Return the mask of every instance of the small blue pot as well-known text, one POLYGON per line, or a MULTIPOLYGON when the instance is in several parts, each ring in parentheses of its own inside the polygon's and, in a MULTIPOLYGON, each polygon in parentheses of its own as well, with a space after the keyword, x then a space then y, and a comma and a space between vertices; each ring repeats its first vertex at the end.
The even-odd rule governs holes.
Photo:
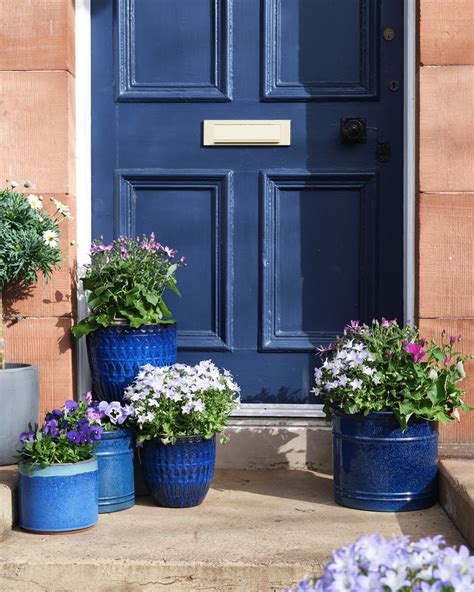
POLYGON ((111 431, 104 431, 101 440, 95 445, 95 454, 97 458, 99 470, 99 513, 109 513, 124 510, 133 506, 135 502, 134 483, 134 450, 133 439, 134 431, 130 428, 111 431))
POLYGON ((119 324, 104 328, 100 328, 87 336, 87 347, 92 379, 93 392, 96 399, 109 401, 122 401, 124 389, 132 384, 141 367, 146 364, 151 364, 155 366, 168 366, 176 363, 176 323, 171 324, 163 324, 145 325, 137 329, 130 328, 129 324, 119 324))
POLYGON ((33 465, 20 462, 19 467, 19 524, 21 528, 33 532, 50 533, 72 531, 88 528, 96 524, 98 520, 98 496, 99 492, 98 465, 96 458, 92 457, 88 460, 76 463, 66 464, 55 464, 43 469, 33 465))
POLYGON ((340 504, 352 508, 373 511, 412 511, 427 508, 435 504, 437 499, 438 423, 419 419, 410 419, 408 427, 405 432, 401 431, 395 416, 390 412, 371 413, 367 417, 361 414, 349 415, 337 410, 333 410, 333 449, 335 501, 340 504))
POLYGON ((214 438, 207 440, 201 436, 179 436, 175 444, 163 444, 159 438, 144 442, 142 456, 146 484, 156 504, 166 507, 182 508, 196 506, 202 503, 210 487, 214 475, 216 442, 214 438))

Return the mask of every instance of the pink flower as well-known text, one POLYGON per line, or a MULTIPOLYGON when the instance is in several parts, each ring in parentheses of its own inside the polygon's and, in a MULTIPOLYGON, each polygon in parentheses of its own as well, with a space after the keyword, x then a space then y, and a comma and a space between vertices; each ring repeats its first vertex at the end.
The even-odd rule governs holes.
POLYGON ((413 343, 411 343, 405 346, 404 347, 405 351, 410 355, 412 355, 415 362, 416 363, 417 363, 423 359, 426 354, 426 352, 423 348, 421 344, 413 343))

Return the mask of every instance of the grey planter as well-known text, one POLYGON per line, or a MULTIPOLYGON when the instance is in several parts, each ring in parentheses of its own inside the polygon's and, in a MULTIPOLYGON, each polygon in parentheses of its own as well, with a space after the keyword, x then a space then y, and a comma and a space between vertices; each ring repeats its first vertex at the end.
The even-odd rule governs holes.
POLYGON ((7 363, 5 369, 0 371, 0 466, 17 463, 15 456, 19 447, 19 434, 28 429, 28 423, 37 423, 39 411, 39 394, 38 371, 36 367, 32 365, 16 363, 7 363))

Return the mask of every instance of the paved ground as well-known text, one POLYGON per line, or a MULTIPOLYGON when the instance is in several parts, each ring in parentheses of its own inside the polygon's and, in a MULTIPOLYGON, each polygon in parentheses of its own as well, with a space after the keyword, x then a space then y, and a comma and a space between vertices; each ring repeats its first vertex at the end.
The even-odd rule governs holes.
POLYGON ((220 471, 202 507, 180 510, 155 507, 148 498, 139 498, 136 506, 125 512, 102 516, 97 527, 81 534, 52 536, 34 535, 15 530, 0 544, 0 588, 3 592, 20 590, 53 592, 78 590, 116 592, 142 590, 281 590, 308 572, 318 572, 334 548, 352 541, 361 535, 377 532, 387 536, 405 534, 417 536, 443 534, 450 543, 461 544, 462 538, 440 506, 421 512, 393 514, 361 512, 337 506, 332 500, 332 479, 327 475, 298 471, 220 471))

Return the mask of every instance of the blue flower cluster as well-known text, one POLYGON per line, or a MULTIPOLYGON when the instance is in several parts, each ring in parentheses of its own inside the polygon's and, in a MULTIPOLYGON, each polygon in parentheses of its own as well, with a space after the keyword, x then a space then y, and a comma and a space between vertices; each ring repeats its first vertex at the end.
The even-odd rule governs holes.
POLYGON ((387 541, 381 535, 372 535, 360 539, 353 544, 335 551, 330 562, 326 565, 322 576, 317 579, 307 577, 293 588, 293 592, 362 592, 366 591, 381 592, 474 592, 474 558, 466 547, 462 546, 458 549, 447 546, 442 536, 426 537, 412 543, 409 536, 398 537, 387 541))

